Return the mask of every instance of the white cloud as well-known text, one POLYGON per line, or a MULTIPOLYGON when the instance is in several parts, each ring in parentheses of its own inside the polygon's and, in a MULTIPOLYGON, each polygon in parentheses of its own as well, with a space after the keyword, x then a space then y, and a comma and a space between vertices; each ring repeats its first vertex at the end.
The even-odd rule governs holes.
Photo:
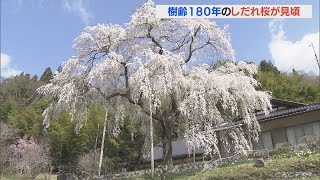
POLYGON ((299 40, 295 42, 289 41, 285 35, 285 31, 283 27, 283 20, 279 19, 275 19, 269 22, 269 28, 272 38, 269 44, 269 50, 272 56, 275 65, 281 70, 287 72, 287 71, 291 72, 293 67, 296 70, 303 71, 307 73, 313 73, 318 74, 318 66, 316 62, 314 52, 311 46, 310 48, 310 43, 313 43, 316 53, 319 59, 319 32, 306 34, 299 40))
POLYGON ((11 57, 9 55, 2 53, 1 54, 1 76, 7 78, 21 73, 21 71, 15 68, 11 67, 11 57))
POLYGON ((80 17, 83 22, 87 25, 91 22, 90 21, 93 17, 93 16, 86 8, 83 3, 83 0, 63 0, 63 7, 70 13, 72 13, 80 17))

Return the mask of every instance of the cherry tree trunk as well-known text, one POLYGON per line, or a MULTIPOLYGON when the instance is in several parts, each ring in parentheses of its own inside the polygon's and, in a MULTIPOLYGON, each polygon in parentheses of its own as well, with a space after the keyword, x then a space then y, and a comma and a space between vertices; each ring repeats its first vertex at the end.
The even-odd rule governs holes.
POLYGON ((173 133, 169 130, 167 129, 172 129, 170 128, 165 128, 168 130, 164 131, 162 136, 163 150, 163 165, 166 170, 172 169, 173 168, 172 151, 172 138, 171 133, 173 133))

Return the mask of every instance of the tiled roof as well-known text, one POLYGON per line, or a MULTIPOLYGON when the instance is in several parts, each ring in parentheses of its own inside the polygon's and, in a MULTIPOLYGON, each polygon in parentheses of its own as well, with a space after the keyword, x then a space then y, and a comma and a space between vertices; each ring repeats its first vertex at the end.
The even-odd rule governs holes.
POLYGON ((311 104, 298 107, 294 108, 287 109, 275 110, 269 113, 269 116, 264 116, 266 115, 262 114, 256 116, 258 121, 261 121, 259 122, 275 119, 281 117, 289 116, 293 115, 307 112, 316 110, 320 110, 320 103, 314 103, 316 104, 311 104))

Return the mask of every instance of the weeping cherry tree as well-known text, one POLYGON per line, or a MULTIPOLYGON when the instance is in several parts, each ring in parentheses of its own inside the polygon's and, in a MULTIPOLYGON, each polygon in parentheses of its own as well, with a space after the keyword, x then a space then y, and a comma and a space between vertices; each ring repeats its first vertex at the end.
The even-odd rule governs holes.
POLYGON ((171 143, 178 121, 183 119, 181 135, 190 149, 194 147, 205 149, 207 153, 215 153, 219 155, 221 150, 230 151, 232 147, 237 153, 244 153, 251 148, 251 139, 257 140, 260 127, 255 116, 255 111, 263 111, 267 114, 271 108, 269 93, 255 90, 259 83, 252 77, 257 71, 257 67, 253 64, 249 64, 244 62, 234 63, 234 52, 231 45, 227 27, 219 28, 215 22, 204 19, 164 19, 156 18, 155 4, 151 1, 147 1, 132 14, 130 23, 124 25, 110 24, 102 24, 86 27, 83 33, 75 39, 74 46, 76 54, 65 63, 61 72, 55 75, 50 83, 38 89, 38 92, 56 100, 44 113, 45 118, 44 122, 48 127, 51 119, 59 115, 62 109, 67 109, 70 113, 71 117, 78 122, 77 131, 85 123, 88 104, 95 103, 102 104, 107 109, 111 106, 116 107, 116 116, 109 120, 109 133, 117 135, 123 122, 124 112, 130 111, 132 115, 130 120, 134 125, 139 119, 143 119, 141 129, 136 130, 146 134, 146 145, 150 144, 150 137, 148 131, 150 127, 149 117, 151 117, 159 133, 163 148, 163 162, 166 167, 172 168, 172 147, 171 143), (212 64, 218 59, 228 59, 232 61, 217 68, 212 68, 207 64, 212 64), (222 125, 230 128, 219 129, 222 125))

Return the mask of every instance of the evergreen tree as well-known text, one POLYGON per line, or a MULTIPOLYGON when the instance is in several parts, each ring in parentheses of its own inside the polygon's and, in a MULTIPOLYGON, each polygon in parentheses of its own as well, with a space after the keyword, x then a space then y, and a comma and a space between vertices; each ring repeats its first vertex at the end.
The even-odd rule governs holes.
POLYGON ((271 71, 277 74, 281 73, 280 72, 277 68, 276 65, 275 67, 269 59, 269 61, 263 60, 260 62, 259 69, 261 72, 267 72, 271 71))
POLYGON ((49 81, 53 78, 53 74, 51 68, 49 67, 47 68, 46 68, 40 79, 40 81, 42 81, 48 83, 49 83, 49 81))

